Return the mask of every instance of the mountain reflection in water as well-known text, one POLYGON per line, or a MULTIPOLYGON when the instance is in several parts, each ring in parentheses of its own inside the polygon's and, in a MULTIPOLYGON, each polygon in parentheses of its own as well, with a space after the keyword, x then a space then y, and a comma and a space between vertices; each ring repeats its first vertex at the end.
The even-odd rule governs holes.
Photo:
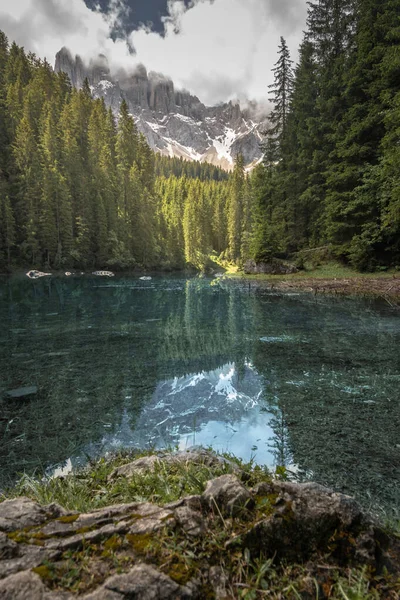
POLYGON ((20 472, 39 473, 56 464, 72 466, 84 463, 87 457, 118 448, 208 445, 266 465, 296 464, 299 473, 346 492, 358 495, 363 501, 394 507, 399 504, 400 452, 398 436, 400 385, 399 361, 400 321, 397 312, 382 303, 362 300, 278 294, 258 286, 209 279, 157 278, 147 281, 124 277, 100 280, 90 277, 52 277, 35 280, 17 277, 0 279, 0 487, 11 483, 20 472), (38 392, 26 399, 7 399, 4 392, 28 386, 38 392))

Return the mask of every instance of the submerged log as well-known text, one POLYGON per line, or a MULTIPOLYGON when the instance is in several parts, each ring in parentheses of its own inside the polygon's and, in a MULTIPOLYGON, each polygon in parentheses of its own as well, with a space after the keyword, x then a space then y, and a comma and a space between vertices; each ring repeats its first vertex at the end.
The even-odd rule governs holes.
POLYGON ((37 386, 25 386, 27 387, 22 387, 11 390, 9 390, 4 393, 4 397, 8 399, 20 399, 29 397, 37 394, 38 390, 37 386))

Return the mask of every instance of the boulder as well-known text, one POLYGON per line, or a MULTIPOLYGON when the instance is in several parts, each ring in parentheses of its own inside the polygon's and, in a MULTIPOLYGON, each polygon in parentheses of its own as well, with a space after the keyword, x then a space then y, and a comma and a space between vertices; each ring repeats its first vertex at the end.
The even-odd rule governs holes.
POLYGON ((297 273, 298 269, 294 266, 279 260, 275 259, 271 259, 268 263, 263 261, 257 262, 253 260, 249 260, 245 263, 244 268, 244 274, 257 274, 280 275, 285 275, 297 273))
POLYGON ((243 514, 246 509, 250 509, 254 506, 254 502, 249 492, 234 475, 224 475, 208 482, 204 492, 203 497, 211 509, 218 512, 226 516, 237 516, 243 514))
POLYGON ((0 530, 6 533, 27 528, 42 524, 50 518, 57 518, 67 513, 61 506, 54 504, 46 506, 42 506, 26 497, 19 497, 19 498, 3 501, 0 505, 0 530))
POLYGON ((146 457, 140 458, 132 462, 117 468, 110 475, 111 480, 121 476, 130 477, 148 471, 152 471, 157 465, 164 464, 172 465, 173 464, 185 464, 192 463, 209 467, 221 466, 225 466, 242 476, 242 471, 237 464, 223 457, 203 449, 190 449, 192 450, 165 454, 153 455, 146 457))
POLYGON ((93 593, 84 596, 84 600, 149 600, 188 600, 194 597, 192 590, 188 587, 179 585, 170 578, 149 565, 144 564, 140 564, 133 567, 129 573, 121 575, 114 576, 107 580, 104 585, 93 593))
POLYGON ((362 511, 357 502, 352 498, 314 483, 299 484, 295 483, 274 481, 270 484, 262 484, 252 490, 253 496, 259 500, 264 498, 272 502, 271 514, 249 530, 242 540, 243 544, 256 554, 263 552, 267 556, 293 561, 306 560, 316 551, 328 553, 340 563, 345 563, 350 560, 375 566, 381 562, 382 554, 385 544, 385 536, 362 511))
POLYGON ((0 600, 43 600, 46 589, 39 576, 30 571, 25 571, 7 577, 0 582, 0 600))
MULTIPOLYGON (((230 598, 237 579, 225 559, 231 553, 250 554, 250 558, 303 565, 307 577, 323 586, 325 576, 321 576, 316 565, 322 564, 345 575, 351 567, 368 567, 366 572, 380 574, 386 566, 389 577, 396 578, 400 569, 400 545, 394 536, 387 536, 352 498, 316 484, 268 481, 247 489, 235 474, 227 474, 208 481, 202 495, 189 496, 163 506, 147 502, 113 505, 86 513, 68 512, 54 504, 42 507, 26 497, 0 502, 0 600, 71 600, 76 596, 70 593, 63 582, 63 572, 67 551, 93 575, 93 580, 82 581, 81 600, 121 600, 125 599, 156 600, 203 598, 209 593, 217 599, 230 598), (48 573, 49 563, 54 569, 55 579, 49 580, 48 573), (89 554, 78 552, 89 546, 97 551, 89 554), (210 552, 210 561, 208 565, 205 552, 210 552), (114 563, 114 558, 122 559, 122 563, 114 563)), ((207 453, 193 451, 172 456, 196 455, 204 460, 212 460, 207 453)))
POLYGON ((184 505, 177 508, 174 512, 174 516, 179 526, 191 537, 198 537, 202 535, 206 532, 206 525, 205 521, 200 513, 192 509, 185 505, 184 505))

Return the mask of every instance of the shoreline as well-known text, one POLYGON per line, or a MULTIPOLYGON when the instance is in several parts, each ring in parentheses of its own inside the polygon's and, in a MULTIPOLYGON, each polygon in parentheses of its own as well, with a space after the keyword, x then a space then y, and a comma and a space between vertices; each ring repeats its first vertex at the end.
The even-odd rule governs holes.
POLYGON ((322 598, 337 600, 345 598, 396 598, 399 590, 400 550, 397 531, 378 522, 351 497, 313 483, 288 482, 283 473, 274 474, 227 456, 199 448, 184 451, 135 454, 100 460, 84 470, 62 478, 36 482, 25 479, 14 492, 0 498, 0 519, 3 523, 2 544, 3 554, 0 558, 0 596, 6 598, 26 598, 21 590, 30 589, 30 598, 98 600, 111 597, 110 590, 121 590, 121 597, 197 600, 201 598, 263 598, 265 589, 271 599, 322 598))
MULTIPOLYGON (((262 274, 256 275, 239 272, 231 272, 227 269, 223 276, 224 281, 233 281, 246 282, 268 287, 270 290, 283 292, 292 291, 299 291, 309 293, 348 297, 355 296, 367 298, 384 300, 391 306, 395 308, 400 307, 400 272, 372 273, 357 273, 351 271, 347 274, 326 273, 322 269, 320 274, 317 269, 311 273, 301 272, 291 275, 268 275, 262 274)), ((115 277, 170 276, 195 276, 201 273, 191 270, 180 270, 145 269, 141 270, 111 271, 115 277)), ((7 273, 0 272, 0 277, 26 276, 27 271, 23 268, 7 273)), ((75 271, 66 277, 77 277, 93 276, 93 272, 75 271)), ((68 271, 48 271, 49 275, 56 277, 65 277, 68 271)), ((213 273, 209 273, 205 275, 213 278, 213 273)))
POLYGON ((348 277, 322 277, 299 274, 287 276, 273 275, 248 275, 241 273, 227 275, 227 279, 243 281, 268 286, 271 290, 280 291, 301 291, 311 293, 315 295, 321 294, 347 297, 354 296, 385 300, 391 307, 400 307, 400 275, 390 274, 368 274, 352 275, 348 277))

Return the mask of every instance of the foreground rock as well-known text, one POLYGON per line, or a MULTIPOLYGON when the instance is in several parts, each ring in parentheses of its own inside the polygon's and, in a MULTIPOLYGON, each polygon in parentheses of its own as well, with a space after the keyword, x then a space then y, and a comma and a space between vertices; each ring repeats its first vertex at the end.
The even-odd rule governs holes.
POLYGON ((262 261, 258 262, 251 260, 247 261, 244 266, 244 274, 257 274, 280 275, 285 275, 297 273, 298 271, 296 267, 276 259, 272 259, 271 261, 267 262, 262 261))
MULTIPOLYGON (((250 573, 248 562, 272 559, 277 570, 303 563, 299 585, 305 599, 315 597, 315 585, 319 586, 319 598, 329 598, 327 576, 337 570, 367 566, 371 575, 380 574, 380 597, 398 598, 387 582, 399 575, 399 548, 396 539, 386 535, 368 515, 364 514, 354 499, 317 485, 274 481, 245 486, 239 471, 209 480, 202 495, 191 496, 163 506, 145 502, 110 506, 84 514, 66 510, 56 505, 42 506, 25 497, 0 503, 0 600, 67 600, 78 596, 86 600, 156 599, 227 598, 237 597, 231 590, 241 590, 252 585, 246 580, 242 581, 239 573, 250 573), (314 581, 311 592, 307 594, 307 581, 314 581)), ((183 453, 141 459, 113 473, 113 478, 135 476, 139 469, 153 469, 156 461, 184 461, 183 453)), ((202 451, 185 453, 185 460, 211 461, 220 459, 202 451)))
POLYGON ((156 466, 161 464, 170 465, 176 464, 177 465, 190 463, 209 467, 228 466, 239 475, 243 476, 243 473, 236 463, 225 458, 202 449, 191 449, 193 450, 171 453, 159 454, 140 458, 132 462, 117 468, 110 476, 111 480, 122 476, 127 477, 131 477, 144 472, 153 470, 156 466))

